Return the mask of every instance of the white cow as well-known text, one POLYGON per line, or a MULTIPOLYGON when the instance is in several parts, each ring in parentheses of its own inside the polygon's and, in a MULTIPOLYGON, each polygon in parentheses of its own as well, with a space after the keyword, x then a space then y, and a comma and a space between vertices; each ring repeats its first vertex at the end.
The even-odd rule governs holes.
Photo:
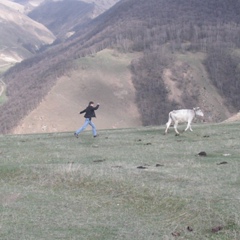
POLYGON ((192 131, 191 124, 195 116, 199 116, 203 117, 204 115, 200 108, 198 107, 196 108, 190 109, 186 109, 174 110, 170 112, 169 113, 169 118, 167 123, 166 124, 165 134, 167 134, 168 129, 173 121, 174 123, 174 128, 177 135, 179 135, 179 133, 177 129, 178 123, 182 123, 187 122, 187 126, 185 130, 186 132, 189 128, 191 132, 192 131))

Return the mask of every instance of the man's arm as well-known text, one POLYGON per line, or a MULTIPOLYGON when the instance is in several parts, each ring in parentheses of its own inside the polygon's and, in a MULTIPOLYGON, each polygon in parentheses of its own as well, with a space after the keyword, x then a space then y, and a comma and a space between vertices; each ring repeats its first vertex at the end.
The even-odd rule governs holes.
POLYGON ((81 114, 86 112, 86 109, 84 109, 84 110, 79 113, 81 114))
POLYGON ((97 107, 92 108, 95 110, 97 110, 99 108, 100 104, 98 102, 96 106, 97 107))

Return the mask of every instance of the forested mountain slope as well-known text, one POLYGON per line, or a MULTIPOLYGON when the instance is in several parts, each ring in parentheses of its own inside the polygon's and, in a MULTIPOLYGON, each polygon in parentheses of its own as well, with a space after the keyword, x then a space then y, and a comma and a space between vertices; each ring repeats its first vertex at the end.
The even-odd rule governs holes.
POLYGON ((155 124, 162 124, 166 122, 167 113, 174 108, 191 107, 198 105, 206 112, 206 121, 220 121, 237 111, 240 103, 239 90, 239 70, 238 66, 239 60, 240 31, 239 20, 240 2, 236 0, 225 1, 220 0, 123 0, 109 10, 86 25, 84 29, 79 29, 70 39, 43 52, 36 57, 25 61, 9 71, 5 76, 4 80, 8 86, 8 100, 0 109, 4 113, 1 117, 1 132, 9 132, 24 116, 35 108, 61 76, 71 73, 77 61, 87 55, 95 53, 106 48, 113 48, 123 52, 137 52, 143 54, 141 58, 131 63, 132 78, 136 91, 136 101, 144 125, 155 124))

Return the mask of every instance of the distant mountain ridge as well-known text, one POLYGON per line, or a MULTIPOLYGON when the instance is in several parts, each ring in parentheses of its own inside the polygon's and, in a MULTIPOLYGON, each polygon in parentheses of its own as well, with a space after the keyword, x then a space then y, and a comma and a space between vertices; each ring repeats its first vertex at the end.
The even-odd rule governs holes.
POLYGON ((48 1, 42 4, 29 13, 28 16, 36 21, 41 23, 53 32, 57 38, 66 38, 70 36, 75 33, 75 27, 81 24, 83 24, 91 20, 91 17, 94 10, 94 4, 90 4, 80 1, 73 0, 67 1, 61 1, 57 2, 53 1, 48 1))
POLYGON ((60 1, 48 0, 44 0, 41 4, 31 11, 28 15, 30 17, 36 21, 41 23, 53 32, 57 38, 63 39, 67 38, 73 34, 84 24, 88 22, 102 13, 107 10, 120 0, 81 0, 83 1, 75 0, 66 0, 60 1))
POLYGON ((13 64, 17 62, 21 62, 22 60, 32 56, 35 52, 39 50, 43 45, 50 44, 55 40, 55 36, 43 25, 34 21, 28 17, 23 13, 24 11, 21 5, 6 0, 4 1, 0 1, 0 33, 1 37, 0 50, 0 65, 6 65, 13 64))

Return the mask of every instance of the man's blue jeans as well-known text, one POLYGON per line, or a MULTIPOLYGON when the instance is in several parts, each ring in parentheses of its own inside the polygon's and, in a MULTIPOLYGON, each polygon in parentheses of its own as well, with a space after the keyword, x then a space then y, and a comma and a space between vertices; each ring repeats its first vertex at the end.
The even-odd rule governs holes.
POLYGON ((92 128, 93 137, 94 136, 98 135, 97 134, 96 128, 93 122, 88 118, 86 118, 85 121, 84 125, 76 131, 77 136, 79 134, 84 130, 85 130, 85 129, 89 124, 92 128))

